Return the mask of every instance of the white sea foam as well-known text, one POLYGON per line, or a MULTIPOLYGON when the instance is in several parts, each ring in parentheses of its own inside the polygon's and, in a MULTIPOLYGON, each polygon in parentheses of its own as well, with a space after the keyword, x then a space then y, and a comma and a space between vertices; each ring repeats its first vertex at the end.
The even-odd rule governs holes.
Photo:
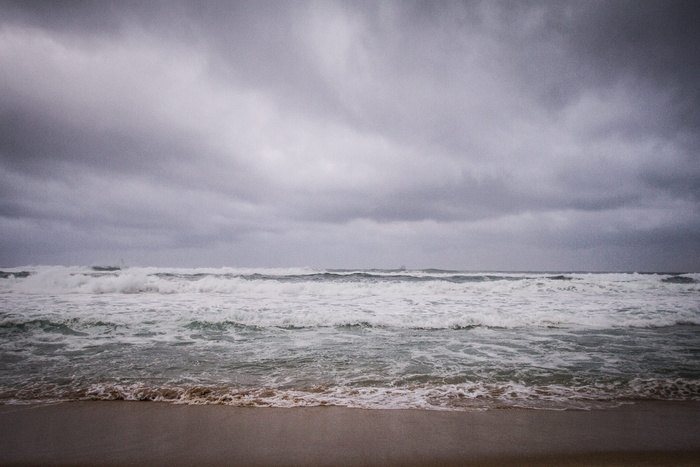
MULTIPOLYGON (((192 313, 191 303, 195 301, 208 312, 207 322, 228 321, 250 326, 273 327, 304 327, 358 325, 438 329, 480 326, 495 327, 583 327, 588 328, 669 326, 681 323, 700 324, 698 284, 662 283, 662 276, 618 274, 594 275, 570 275, 571 280, 550 280, 547 276, 517 275, 490 276, 489 280, 467 282, 399 280, 395 282, 364 280, 346 281, 341 279, 312 281, 303 278, 317 273, 309 270, 297 271, 290 277, 290 270, 178 270, 147 268, 134 268, 123 271, 97 273, 85 268, 41 267, 25 278, 0 281, 3 293, 14 295, 117 295, 109 299, 119 307, 131 302, 137 305, 150 300, 168 305, 172 312, 192 313), (679 288, 686 288, 687 294, 677 294, 679 288), (154 295, 174 295, 170 299, 154 295), (129 294, 141 295, 130 300, 129 294), (277 279, 294 277, 294 281, 277 279)), ((416 272, 407 277, 437 277, 441 275, 416 272)))
POLYGON ((479 273, 444 271, 327 271, 308 269, 192 269, 136 268, 101 270, 84 267, 40 267, 3 269, 0 279, 0 365, 5 375, 0 383, 0 400, 54 397, 156 398, 190 403, 291 404, 332 404, 371 407, 472 408, 515 405, 558 407, 592 401, 618 401, 647 397, 670 398, 697 397, 700 371, 697 341, 700 336, 700 275, 479 273))
POLYGON ((373 409, 480 410, 492 408, 517 407, 537 409, 587 409, 613 406, 643 400, 700 400, 700 382, 681 379, 670 381, 637 378, 626 384, 613 383, 573 387, 561 385, 530 386, 513 382, 494 384, 481 383, 430 385, 398 387, 353 387, 341 386, 329 387, 319 386, 296 390, 265 388, 238 390, 228 388, 195 386, 190 388, 176 387, 155 388, 143 385, 93 385, 81 398, 104 400, 163 401, 187 404, 215 404, 256 407, 296 407, 329 405, 373 409))

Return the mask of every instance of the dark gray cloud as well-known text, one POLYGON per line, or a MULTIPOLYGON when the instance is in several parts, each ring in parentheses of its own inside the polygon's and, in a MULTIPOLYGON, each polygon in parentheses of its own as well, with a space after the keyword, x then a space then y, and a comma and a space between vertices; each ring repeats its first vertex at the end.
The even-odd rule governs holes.
POLYGON ((105 262, 123 258, 135 264, 356 267, 395 266, 494 269, 700 269, 700 183, 698 95, 700 8, 693 1, 603 2, 520 1, 484 2, 64 2, 2 1, 0 12, 0 264, 105 262))

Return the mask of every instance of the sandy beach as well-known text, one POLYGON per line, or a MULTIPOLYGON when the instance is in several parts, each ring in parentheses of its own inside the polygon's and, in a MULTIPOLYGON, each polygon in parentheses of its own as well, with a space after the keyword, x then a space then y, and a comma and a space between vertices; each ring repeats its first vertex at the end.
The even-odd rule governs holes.
POLYGON ((528 465, 700 465, 700 402, 651 402, 624 406, 616 409, 584 411, 554 411, 511 409, 472 412, 404 410, 368 410, 333 407, 294 408, 246 408, 208 405, 200 406, 142 402, 70 402, 56 404, 0 406, 0 464, 7 465, 331 465, 528 465))

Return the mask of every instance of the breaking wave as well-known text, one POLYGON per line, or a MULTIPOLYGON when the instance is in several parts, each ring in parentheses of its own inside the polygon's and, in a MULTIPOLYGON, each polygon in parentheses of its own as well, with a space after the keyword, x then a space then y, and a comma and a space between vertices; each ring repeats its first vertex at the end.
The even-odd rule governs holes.
POLYGON ((667 400, 679 401, 700 400, 700 382, 681 379, 665 380, 637 378, 627 382, 612 382, 604 384, 582 384, 578 386, 552 385, 533 386, 515 382, 492 384, 485 383, 412 385, 393 387, 356 387, 350 386, 330 387, 322 385, 297 389, 263 387, 242 389, 211 386, 153 386, 146 384, 94 384, 81 390, 27 390, 22 394, 0 393, 0 399, 8 403, 73 400, 100 400, 149 401, 196 405, 213 404, 246 407, 286 407, 336 406, 371 409, 483 410, 497 408, 521 408, 555 410, 607 408, 640 401, 667 400))
POLYGON ((112 399, 264 406, 336 405, 371 408, 425 408, 439 410, 474 410, 499 407, 582 408, 644 400, 698 400, 700 380, 700 274, 481 273, 431 270, 208 269, 85 267, 43 267, 3 268, 0 282, 0 403, 42 400, 112 399))

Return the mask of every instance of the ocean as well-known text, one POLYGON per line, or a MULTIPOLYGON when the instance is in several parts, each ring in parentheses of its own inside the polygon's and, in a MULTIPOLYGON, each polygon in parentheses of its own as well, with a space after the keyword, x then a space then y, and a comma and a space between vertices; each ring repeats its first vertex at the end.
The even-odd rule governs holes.
POLYGON ((489 273, 435 270, 379 270, 122 268, 40 266, 0 270, 0 404, 79 400, 135 400, 193 404, 287 407, 330 405, 366 408, 472 410, 519 407, 551 410, 605 408, 645 400, 700 400, 700 274, 574 273, 489 273))

